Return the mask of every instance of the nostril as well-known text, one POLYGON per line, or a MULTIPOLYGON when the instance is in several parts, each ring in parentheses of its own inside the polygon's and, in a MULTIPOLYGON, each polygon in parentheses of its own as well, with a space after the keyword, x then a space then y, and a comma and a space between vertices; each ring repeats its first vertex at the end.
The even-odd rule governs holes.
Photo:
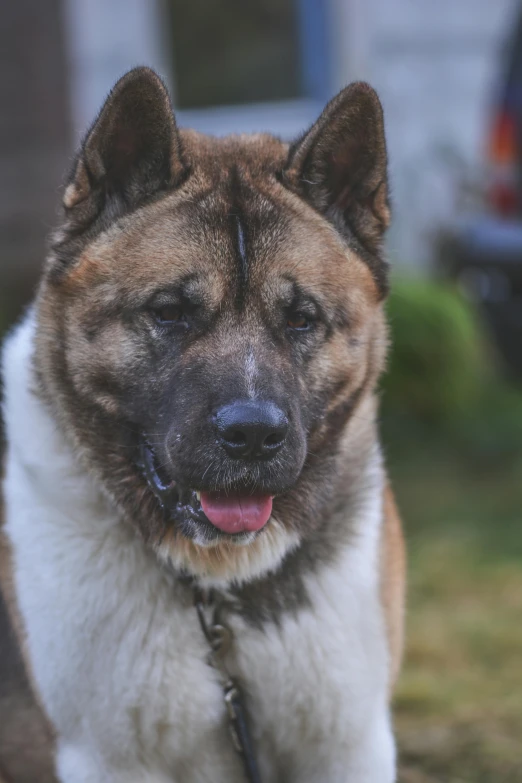
POLYGON ((284 436, 280 433, 272 433, 266 437, 263 442, 263 446, 270 447, 280 446, 284 440, 284 436))
POLYGON ((233 430, 225 435, 226 441, 231 444, 237 446, 245 446, 247 442, 246 436, 244 432, 240 430, 233 430))

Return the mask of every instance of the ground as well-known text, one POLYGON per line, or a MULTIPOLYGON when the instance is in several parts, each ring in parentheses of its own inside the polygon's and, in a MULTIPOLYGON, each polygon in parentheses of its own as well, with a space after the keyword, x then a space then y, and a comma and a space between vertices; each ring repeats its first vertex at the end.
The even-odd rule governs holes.
POLYGON ((478 453, 455 446, 451 439, 427 433, 401 436, 399 427, 384 436, 390 470, 405 523, 409 550, 409 580, 407 646, 404 667, 395 698, 395 719, 400 751, 400 783, 521 783, 522 771, 522 454, 478 448, 478 453))

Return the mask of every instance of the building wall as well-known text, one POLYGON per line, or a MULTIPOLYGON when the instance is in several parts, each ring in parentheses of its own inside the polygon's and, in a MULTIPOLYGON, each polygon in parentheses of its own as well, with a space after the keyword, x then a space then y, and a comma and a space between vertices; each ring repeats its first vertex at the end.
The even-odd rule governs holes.
MULTIPOLYGON (((389 242, 392 261, 420 266, 429 262, 432 232, 454 215, 458 185, 463 176, 479 177, 491 98, 499 69, 502 45, 520 0, 323 0, 315 0, 316 12, 324 10, 328 32, 332 93, 354 78, 368 78, 378 89, 385 107, 389 144, 394 220, 389 242)), ((9 66, 19 61, 31 92, 34 117, 41 116, 41 97, 46 96, 45 123, 55 123, 54 140, 45 155, 31 157, 33 144, 23 146, 26 135, 19 135, 19 163, 10 149, 4 157, 4 203, 1 207, 4 234, 9 234, 11 268, 21 259, 34 259, 42 254, 44 234, 54 222, 54 198, 71 153, 71 136, 78 140, 92 120, 113 83, 128 68, 141 63, 152 65, 167 78, 172 74, 170 44, 166 37, 165 0, 63 0, 51 3, 55 14, 45 14, 65 40, 66 58, 60 38, 42 54, 27 40, 34 28, 34 43, 49 40, 32 1, 20 0, 20 11, 9 16, 20 21, 20 34, 10 32, 4 24, 6 42, 10 45, 9 66), (32 199, 40 204, 26 220, 32 199), (50 172, 36 175, 44 164, 50 172), (37 200, 43 187, 46 197, 37 200), (49 194, 50 179, 56 182, 49 194), (17 231, 17 244, 11 239, 17 231), (57 108, 50 105, 61 100, 57 108)), ((218 108, 180 113, 180 122, 215 134, 265 129, 292 138, 313 121, 323 106, 316 96, 277 104, 218 108)), ((42 145, 47 125, 40 123, 32 138, 42 145)), ((9 78, 4 85, 6 89, 16 80, 9 78)))
MULTIPOLYGON (((386 112, 394 209, 394 221, 389 244, 394 262, 418 265, 429 263, 432 233, 455 213, 456 192, 463 177, 480 177, 489 106, 500 64, 499 57, 518 0, 326 0, 315 9, 324 11, 328 25, 331 82, 331 93, 357 77, 370 80, 379 90, 386 112)), ((163 0, 114 0, 113 4, 100 0, 66 0, 71 68, 73 125, 78 135, 92 119, 109 87, 128 67, 141 62, 150 64, 166 76, 170 74, 169 42, 164 39, 163 0)), ((180 122, 214 133, 266 130, 292 137, 313 120, 322 105, 316 99, 302 100, 280 104, 218 108, 180 113, 180 122)))

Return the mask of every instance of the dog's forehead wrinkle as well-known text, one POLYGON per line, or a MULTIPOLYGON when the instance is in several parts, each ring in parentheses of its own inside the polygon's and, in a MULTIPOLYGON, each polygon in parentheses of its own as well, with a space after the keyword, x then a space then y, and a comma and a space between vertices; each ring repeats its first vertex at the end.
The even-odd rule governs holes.
POLYGON ((237 235, 237 246, 239 263, 240 279, 240 283, 244 287, 248 282, 248 260, 246 242, 245 226, 239 213, 235 213, 235 220, 237 235))

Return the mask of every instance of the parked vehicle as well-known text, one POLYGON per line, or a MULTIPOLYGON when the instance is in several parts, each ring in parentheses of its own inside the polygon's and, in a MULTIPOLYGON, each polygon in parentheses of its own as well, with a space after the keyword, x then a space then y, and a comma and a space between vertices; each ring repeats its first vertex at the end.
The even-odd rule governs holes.
POLYGON ((522 376, 522 12, 509 45, 501 82, 498 86, 496 99, 492 104, 493 110, 487 155, 487 178, 483 212, 459 220, 443 234, 439 246, 439 265, 446 273, 458 279, 466 290, 480 303, 508 369, 517 376, 522 376))

